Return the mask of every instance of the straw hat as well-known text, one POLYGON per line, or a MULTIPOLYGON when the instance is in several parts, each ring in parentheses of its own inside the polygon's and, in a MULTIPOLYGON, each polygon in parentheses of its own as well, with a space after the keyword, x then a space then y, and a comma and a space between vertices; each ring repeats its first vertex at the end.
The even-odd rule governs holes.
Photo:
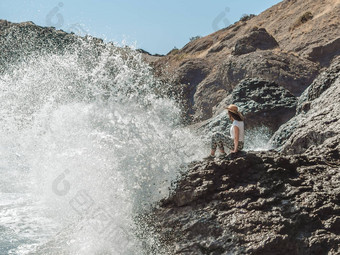
POLYGON ((225 109, 227 110, 238 115, 242 120, 244 120, 244 116, 238 111, 238 107, 236 105, 232 104, 231 104, 225 109))

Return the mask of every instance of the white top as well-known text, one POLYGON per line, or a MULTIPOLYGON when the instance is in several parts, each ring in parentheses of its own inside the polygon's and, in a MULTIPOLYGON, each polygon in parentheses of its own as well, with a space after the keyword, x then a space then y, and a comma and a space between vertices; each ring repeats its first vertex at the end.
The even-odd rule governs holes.
POLYGON ((244 123, 245 122, 241 121, 234 120, 230 129, 230 134, 232 139, 234 139, 235 138, 234 133, 235 135, 234 130, 234 126, 237 126, 239 129, 239 141, 244 141, 244 123))

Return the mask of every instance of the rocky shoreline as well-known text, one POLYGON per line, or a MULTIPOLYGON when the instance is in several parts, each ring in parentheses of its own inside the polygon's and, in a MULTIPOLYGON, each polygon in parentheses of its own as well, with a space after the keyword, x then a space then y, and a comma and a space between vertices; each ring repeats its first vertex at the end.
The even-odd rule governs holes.
MULTIPOLYGON (((215 113, 213 117, 192 126, 202 133, 207 133, 218 126, 222 130, 227 130, 227 125, 221 114, 226 104, 234 103, 240 106, 246 118, 246 126, 250 128, 265 125, 275 132, 269 142, 274 149, 260 152, 248 151, 236 156, 223 160, 194 162, 188 166, 187 172, 180 177, 169 197, 160 202, 146 222, 159 238, 160 242, 166 249, 168 254, 207 254, 211 255, 226 254, 294 254, 298 255, 321 254, 335 255, 340 253, 340 111, 340 59, 336 49, 328 66, 320 70, 312 64, 304 65, 309 72, 305 75, 305 84, 299 78, 294 87, 291 82, 283 83, 280 75, 271 77, 277 68, 290 70, 291 60, 284 64, 271 65, 264 78, 260 71, 268 70, 255 60, 266 55, 278 54, 271 50, 255 50, 251 46, 242 48, 247 53, 241 52, 237 57, 229 56, 226 61, 235 63, 226 65, 232 72, 224 70, 226 75, 218 77, 234 77, 237 82, 233 86, 231 80, 222 83, 230 86, 216 100, 214 92, 222 88, 211 84, 205 88, 204 81, 198 85, 193 96, 195 104, 187 104, 195 109, 195 114, 199 113, 199 104, 208 112, 208 117, 215 113), (247 76, 257 71, 261 74, 256 77, 247 76), (251 61, 255 67, 247 69, 249 65, 251 61), (202 95, 205 99, 200 100, 196 95, 202 95), (234 76, 242 71, 245 75, 234 76)), ((196 68, 196 73, 207 68, 203 66, 197 69, 202 63, 197 60, 190 63, 201 63, 196 68)), ((189 76, 182 73, 186 80, 194 75, 188 70, 189 76)), ((238 42, 247 44, 246 36, 238 42)), ((271 37, 273 48, 278 46, 271 37)), ((205 76, 212 75, 207 70, 205 76)))
POLYGON ((168 198, 163 200, 153 212, 152 219, 149 223, 160 237, 161 243, 168 248, 169 254, 295 254, 340 254, 340 137, 339 133, 340 123, 340 70, 340 58, 336 58, 328 69, 321 73, 309 87, 296 105, 297 109, 296 116, 281 126, 271 140, 279 141, 275 150, 258 152, 248 151, 225 160, 193 162, 178 181, 176 187, 168 198))
MULTIPOLYGON (((239 105, 246 118, 246 128, 267 127, 274 134, 269 142, 275 149, 261 152, 247 151, 222 160, 192 162, 176 183, 170 195, 158 203, 148 215, 138 220, 142 228, 141 232, 146 232, 159 239, 158 247, 146 247, 150 254, 159 254, 159 244, 166 254, 207 254, 211 255, 228 254, 264 254, 331 255, 340 254, 340 50, 339 17, 340 5, 338 0, 315 1, 311 0, 285 0, 254 17, 240 21, 210 35, 191 41, 181 49, 173 50, 165 56, 153 56, 140 49, 140 55, 153 69, 155 75, 168 86, 164 90, 182 103, 184 116, 193 129, 199 133, 207 134, 217 127, 226 131, 229 125, 222 114, 226 105, 233 103, 239 105), (310 11, 309 20, 299 22, 310 11)), ((0 74, 28 54, 45 52, 56 53, 76 49, 80 43, 88 43, 99 58, 104 47, 108 47, 113 51, 131 50, 104 43, 101 39, 89 37, 84 38, 52 28, 39 27, 30 22, 16 24, 0 19, 0 74)), ((90 63, 97 59, 86 59, 86 52, 82 52, 84 60, 90 63)))
POLYGON ((275 152, 249 152, 234 159, 215 161, 207 161, 195 162, 190 165, 188 171, 179 182, 175 192, 168 198, 162 201, 160 208, 154 211, 152 226, 159 231, 162 243, 170 250, 170 254, 312 254, 338 254, 340 241, 340 208, 339 204, 340 194, 339 183, 340 185, 339 159, 308 155, 295 155, 289 156, 275 152))

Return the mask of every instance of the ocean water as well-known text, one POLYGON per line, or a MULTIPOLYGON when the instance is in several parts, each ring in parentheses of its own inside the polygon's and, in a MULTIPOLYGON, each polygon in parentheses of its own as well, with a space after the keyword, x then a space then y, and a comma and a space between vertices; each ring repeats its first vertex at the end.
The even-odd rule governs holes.
POLYGON ((160 95, 165 86, 152 76, 150 69, 141 59, 141 55, 129 49, 123 50, 103 45, 99 56, 92 43, 83 42, 75 48, 59 53, 29 54, 6 69, 0 76, 0 254, 150 254, 150 246, 155 253, 162 254, 155 235, 142 239, 145 234, 138 226, 137 216, 148 211, 157 201, 168 195, 171 184, 180 173, 182 166, 191 161, 201 159, 208 151, 208 147, 189 130, 181 125, 180 109, 174 100, 160 95))

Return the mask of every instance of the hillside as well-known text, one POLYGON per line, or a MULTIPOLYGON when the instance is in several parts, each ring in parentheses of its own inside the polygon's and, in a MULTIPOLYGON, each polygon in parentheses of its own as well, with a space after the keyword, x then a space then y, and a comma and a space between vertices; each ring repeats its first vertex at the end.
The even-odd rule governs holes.
POLYGON ((167 56, 154 58, 150 61, 155 68, 155 72, 165 80, 169 80, 176 84, 173 89, 182 99, 185 108, 193 123, 205 120, 219 113, 221 107, 215 107, 227 97, 243 78, 263 78, 277 83, 285 88, 298 97, 324 67, 328 67, 333 58, 340 54, 340 31, 339 26, 340 14, 340 0, 285 0, 266 10, 253 18, 241 20, 230 26, 204 37, 190 42, 181 49, 171 51, 167 56))

